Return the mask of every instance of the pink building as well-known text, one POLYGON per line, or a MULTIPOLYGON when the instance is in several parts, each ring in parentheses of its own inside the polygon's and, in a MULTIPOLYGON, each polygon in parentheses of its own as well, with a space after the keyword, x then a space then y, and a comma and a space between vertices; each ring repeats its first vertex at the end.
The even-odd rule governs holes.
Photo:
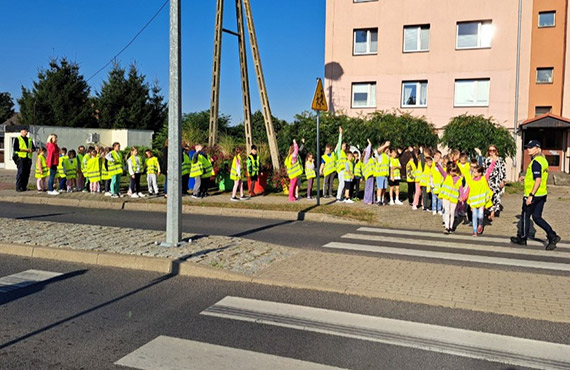
MULTIPOLYGON (((570 115, 570 95, 563 93, 569 87, 562 82, 566 76, 567 0, 544 0, 522 1, 521 20, 520 80, 517 115, 515 111, 517 70, 517 38, 519 7, 518 1, 482 0, 478 1, 442 0, 327 0, 326 18, 325 87, 331 109, 352 115, 369 113, 374 111, 398 109, 425 116, 439 129, 443 128, 452 117, 465 113, 491 116, 511 130, 515 130, 515 113, 519 146, 526 137, 538 137, 538 130, 529 135, 521 124, 528 119, 549 112, 559 116, 570 115), (564 58, 547 56, 541 51, 545 49, 556 49, 564 58)), ((551 144, 556 147, 558 159, 552 158, 553 169, 568 172, 568 129, 564 129, 562 141, 551 144)), ((524 163, 520 149, 515 166, 510 173, 512 179, 524 163)), ((546 137, 540 137, 546 143, 546 137)))

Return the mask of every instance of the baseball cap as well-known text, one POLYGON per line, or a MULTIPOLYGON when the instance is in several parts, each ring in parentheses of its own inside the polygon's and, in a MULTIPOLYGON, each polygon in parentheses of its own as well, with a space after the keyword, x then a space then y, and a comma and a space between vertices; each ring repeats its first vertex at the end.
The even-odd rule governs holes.
POLYGON ((526 149, 537 147, 541 148, 541 144, 540 141, 536 140, 530 140, 525 146, 526 149))

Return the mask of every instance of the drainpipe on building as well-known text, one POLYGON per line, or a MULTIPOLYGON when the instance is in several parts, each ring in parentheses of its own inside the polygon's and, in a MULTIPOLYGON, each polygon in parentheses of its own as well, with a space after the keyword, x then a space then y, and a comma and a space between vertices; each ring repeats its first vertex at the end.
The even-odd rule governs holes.
MULTIPOLYGON (((520 72, 521 41, 521 35, 522 13, 522 0, 519 0, 518 13, 517 39, 516 71, 515 97, 514 118, 514 136, 515 142, 517 141, 518 129, 518 120, 519 98, 520 72)), ((514 158, 513 165, 516 172, 517 166, 517 153, 514 158)))

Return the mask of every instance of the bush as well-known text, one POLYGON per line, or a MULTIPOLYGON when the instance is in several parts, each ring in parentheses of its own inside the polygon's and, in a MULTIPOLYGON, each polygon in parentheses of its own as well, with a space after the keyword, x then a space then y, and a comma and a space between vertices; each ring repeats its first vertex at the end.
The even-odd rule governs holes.
POLYGON ((457 149, 472 156, 476 154, 475 148, 481 149, 482 153, 491 145, 495 145, 503 157, 512 157, 516 152, 516 145, 515 140, 510 132, 505 127, 500 125, 491 117, 487 118, 481 115, 469 115, 465 114, 453 118, 445 128, 444 134, 441 141, 445 145, 451 149, 457 149))

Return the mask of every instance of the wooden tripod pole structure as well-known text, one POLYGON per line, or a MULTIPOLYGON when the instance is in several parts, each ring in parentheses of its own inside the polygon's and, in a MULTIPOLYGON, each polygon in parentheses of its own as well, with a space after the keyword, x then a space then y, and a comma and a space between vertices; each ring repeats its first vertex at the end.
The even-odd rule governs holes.
POLYGON ((269 145, 273 168, 276 170, 280 170, 279 156, 276 138, 273 127, 272 117, 263 74, 251 8, 249 0, 243 0, 236 0, 236 13, 238 32, 233 32, 223 28, 223 0, 217 0, 216 28, 215 33, 212 87, 210 118, 209 146, 215 145, 217 138, 219 103, 219 89, 221 54, 221 41, 222 31, 238 37, 242 95, 244 114, 244 123, 247 149, 248 151, 253 143, 252 135, 251 118, 250 95, 246 54, 244 24, 244 9, 246 17, 250 43, 255 69, 263 113, 269 145))

